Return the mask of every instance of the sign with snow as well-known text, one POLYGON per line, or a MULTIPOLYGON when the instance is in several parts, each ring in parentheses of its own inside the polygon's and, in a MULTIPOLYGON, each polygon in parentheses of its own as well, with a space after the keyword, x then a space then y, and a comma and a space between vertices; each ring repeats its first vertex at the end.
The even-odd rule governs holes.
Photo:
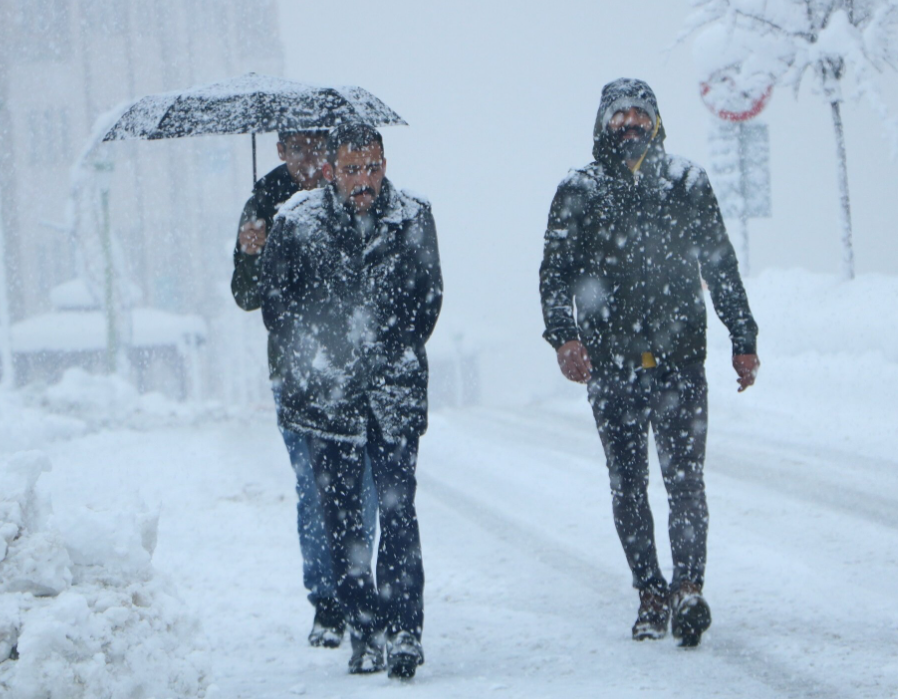
POLYGON ((730 122, 743 122, 754 118, 764 109, 772 93, 772 84, 761 80, 743 80, 737 66, 716 70, 708 79, 700 84, 700 94, 705 105, 720 119, 730 122))
POLYGON ((768 125, 759 123, 731 123, 717 124, 712 128, 710 138, 711 175, 723 216, 730 219, 745 219, 771 216, 771 194, 769 160, 769 142, 768 125))

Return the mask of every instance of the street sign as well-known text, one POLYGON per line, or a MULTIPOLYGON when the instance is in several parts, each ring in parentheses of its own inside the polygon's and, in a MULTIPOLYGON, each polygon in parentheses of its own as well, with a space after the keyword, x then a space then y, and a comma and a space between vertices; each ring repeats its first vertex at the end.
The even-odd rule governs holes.
POLYGON ((765 107, 772 93, 772 84, 752 80, 747 86, 740 78, 738 65, 715 71, 708 79, 700 84, 700 95, 706 106, 720 119, 730 122, 743 122, 755 118, 765 107))

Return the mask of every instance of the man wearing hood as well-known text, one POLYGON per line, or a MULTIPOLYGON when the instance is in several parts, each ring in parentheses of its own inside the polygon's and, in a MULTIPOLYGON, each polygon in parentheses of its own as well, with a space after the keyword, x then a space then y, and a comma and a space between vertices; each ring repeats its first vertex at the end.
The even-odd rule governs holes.
POLYGON ((631 636, 637 640, 664 638, 669 624, 683 646, 696 646, 712 621, 709 607, 703 596, 708 515, 703 476, 707 424, 706 341, 706 314, 701 281, 706 281, 716 313, 729 330, 740 391, 753 384, 759 365, 756 350, 757 326, 751 314, 733 250, 708 178, 701 168, 687 160, 667 155, 663 146, 665 134, 655 95, 645 82, 623 78, 604 86, 594 129, 593 163, 572 172, 559 186, 549 213, 540 281, 545 337, 555 350, 564 377, 585 384, 609 467, 615 524, 641 601, 631 636), (674 569, 670 584, 659 569, 648 497, 648 428, 654 433, 670 507, 669 529, 674 569))
POLYGON ((298 193, 281 208, 262 257, 262 312, 271 340, 281 396, 277 417, 282 428, 306 436, 323 512, 336 582, 337 597, 348 623, 353 650, 348 669, 355 675, 388 669, 391 677, 412 677, 424 659, 422 647, 424 573, 415 503, 418 439, 426 431, 428 370, 425 345, 435 326, 441 308, 442 283, 434 219, 428 202, 395 188, 385 176, 386 165, 381 134, 366 124, 350 123, 336 127, 329 136, 323 174, 328 183, 324 188, 298 193), (369 459, 378 501, 380 530, 375 583, 366 549, 362 495, 365 458, 369 459))

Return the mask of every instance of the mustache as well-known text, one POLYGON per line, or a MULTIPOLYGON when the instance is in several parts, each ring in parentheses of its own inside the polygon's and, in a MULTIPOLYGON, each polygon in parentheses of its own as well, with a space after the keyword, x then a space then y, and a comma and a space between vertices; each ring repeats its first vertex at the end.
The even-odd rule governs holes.
POLYGON ((640 139, 647 137, 649 134, 647 130, 638 126, 630 126, 621 128, 615 131, 615 135, 618 141, 626 136, 631 135, 635 136, 640 139))

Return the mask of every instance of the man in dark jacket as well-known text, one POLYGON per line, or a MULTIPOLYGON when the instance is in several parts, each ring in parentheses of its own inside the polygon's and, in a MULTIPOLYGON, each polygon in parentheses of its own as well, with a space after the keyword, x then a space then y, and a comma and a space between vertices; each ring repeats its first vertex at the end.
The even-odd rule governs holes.
POLYGON ((696 645, 711 622, 710 610, 703 596, 708 516, 703 477, 707 422, 707 386, 704 372, 706 320, 701 278, 706 280, 716 312, 729 330, 740 391, 753 384, 759 363, 756 353, 757 331, 714 194, 704 170, 690 162, 664 153, 665 133, 654 92, 643 81, 620 79, 604 87, 594 130, 593 163, 570 174, 559 186, 549 214, 540 284, 546 338, 556 351, 561 371, 568 379, 586 384, 610 474, 615 524, 640 596, 640 609, 631 635, 638 640, 664 637, 669 621, 682 646, 696 645), (669 586, 659 567, 654 539, 654 525, 647 497, 649 426, 653 429, 670 506, 669 532, 675 569, 669 586))
POLYGON ((424 576, 415 504, 417 446, 427 426, 427 359, 424 346, 433 331, 441 307, 442 285, 434 220, 428 203, 394 188, 386 177, 381 135, 369 126, 357 123, 337 127, 328 139, 327 187, 295 195, 281 210, 263 256, 263 316, 271 338, 282 394, 278 420, 282 428, 308 436, 312 462, 319 489, 337 583, 337 594, 349 622, 353 651, 349 672, 364 673, 384 670, 383 633, 390 676, 410 677, 424 660, 421 645, 424 576), (377 558, 377 586, 365 555, 361 508, 361 481, 365 455, 370 459, 379 505, 381 534, 377 558))
MULTIPOLYGON (((296 192, 316 189, 324 184, 322 168, 326 160, 327 132, 323 131, 279 132, 278 154, 284 164, 274 169, 257 182, 252 195, 245 205, 239 224, 231 288, 236 302, 243 310, 251 311, 261 307, 260 281, 261 275, 261 255, 278 209, 296 192)), ((303 562, 303 577, 309 600, 316 608, 313 626, 308 638, 310 644, 317 647, 335 648, 340 645, 346 627, 342 610, 336 599, 336 586, 318 493, 311 466, 306 435, 287 429, 280 429, 296 476, 297 508, 297 526, 303 562)), ((377 507, 370 467, 366 462, 364 485, 364 512, 365 536, 370 559, 376 525, 377 507)), ((270 339, 269 344, 269 362, 275 402, 279 407, 281 395, 270 339)))

